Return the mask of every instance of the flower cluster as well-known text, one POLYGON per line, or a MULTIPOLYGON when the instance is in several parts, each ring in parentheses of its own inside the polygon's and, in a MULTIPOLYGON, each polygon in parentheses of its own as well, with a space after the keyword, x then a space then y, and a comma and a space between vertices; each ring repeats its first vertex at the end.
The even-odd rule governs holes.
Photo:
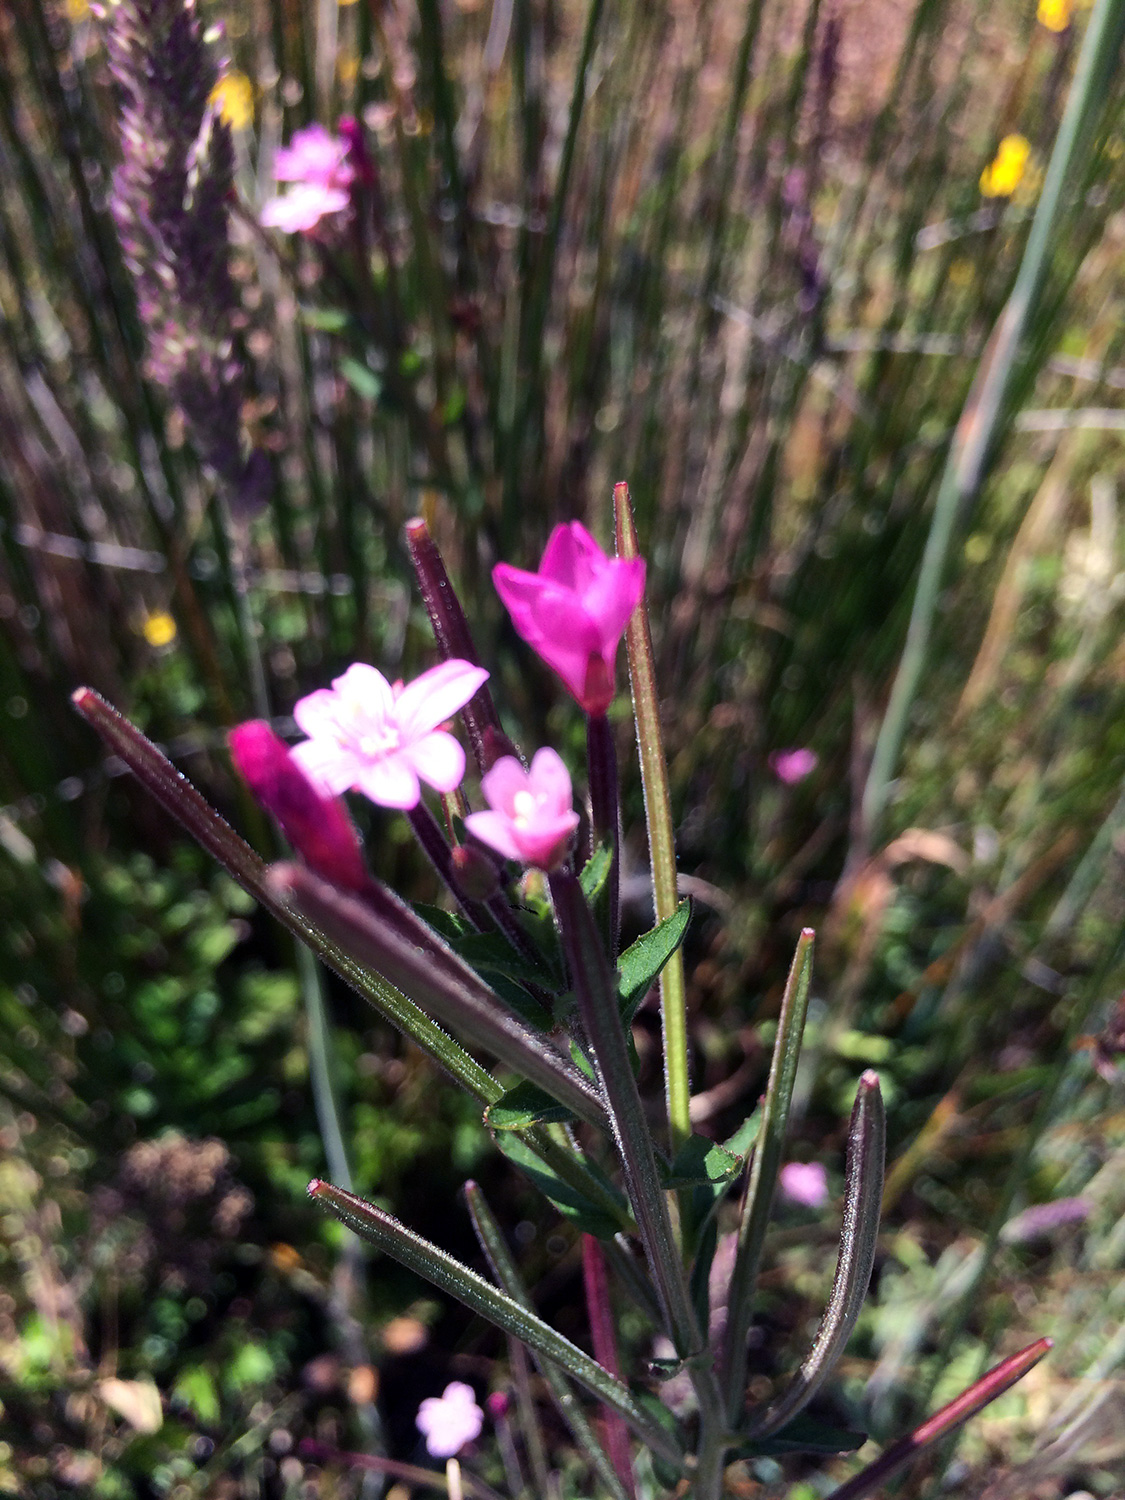
POLYGON ((262 208, 261 221, 264 226, 278 228, 287 233, 308 232, 317 226, 322 218, 340 212, 349 206, 351 187, 356 175, 351 159, 351 147, 344 135, 333 135, 321 125, 313 124, 295 132, 289 146, 278 150, 274 162, 274 174, 278 182, 291 184, 287 192, 269 199, 262 208))
MULTIPOLYGON (((346 888, 360 889, 365 878, 354 830, 338 799, 351 790, 384 807, 410 811, 420 804, 423 783, 442 794, 454 793, 466 773, 465 751, 444 724, 480 693, 490 674, 464 658, 450 657, 407 684, 390 682, 372 665, 356 662, 331 684, 297 701, 293 718, 307 738, 288 751, 265 724, 244 725, 231 735, 232 756, 247 781, 311 868, 346 888)), ((613 697, 618 643, 645 587, 643 561, 608 558, 585 528, 574 522, 553 531, 537 574, 501 565, 494 570, 495 583, 519 633, 557 673, 589 715, 603 716, 613 697)), ((482 776, 481 789, 488 808, 465 817, 468 834, 501 856, 549 871, 564 862, 579 821, 567 768, 554 749, 542 748, 534 755, 529 770, 513 755, 501 755, 482 776)), ((310 130, 281 166, 293 174, 312 165, 327 172, 339 158, 332 137, 310 130)))

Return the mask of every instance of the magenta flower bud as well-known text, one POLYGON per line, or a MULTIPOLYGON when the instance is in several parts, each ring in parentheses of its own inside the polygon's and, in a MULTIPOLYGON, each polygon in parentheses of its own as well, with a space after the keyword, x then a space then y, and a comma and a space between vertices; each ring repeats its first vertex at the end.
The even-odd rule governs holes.
POLYGON ((478 902, 487 902, 500 893, 500 885, 495 864, 482 852, 467 845, 456 845, 450 852, 450 867, 458 892, 468 900, 478 902))
POLYGON ((482 791, 491 810, 468 815, 465 827, 478 839, 504 856, 549 871, 557 868, 565 858, 571 837, 580 820, 574 810, 571 780, 563 762, 554 750, 545 747, 537 752, 528 771, 513 757, 501 757, 482 778, 482 791))
POLYGON ((554 529, 537 573, 530 573, 502 563, 493 569, 493 581, 518 633, 559 676, 586 713, 593 716, 604 715, 614 697, 616 652, 623 632, 644 591, 645 564, 642 559, 609 558, 580 523, 572 522, 554 529))
POLYGON ((496 1391, 489 1394, 485 1403, 488 1414, 495 1421, 503 1420, 507 1415, 511 1406, 511 1399, 506 1392, 496 1391))
POLYGON ((335 797, 322 795, 301 770, 287 746, 265 721, 250 721, 234 728, 228 737, 233 761, 258 802, 275 818, 295 850, 312 870, 331 883, 355 891, 363 891, 369 883, 358 835, 342 803, 335 797))
POLYGON ((787 750, 774 752, 769 757, 769 763, 771 768, 781 781, 789 785, 795 784, 806 778, 817 767, 818 759, 816 752, 809 748, 795 748, 787 750))

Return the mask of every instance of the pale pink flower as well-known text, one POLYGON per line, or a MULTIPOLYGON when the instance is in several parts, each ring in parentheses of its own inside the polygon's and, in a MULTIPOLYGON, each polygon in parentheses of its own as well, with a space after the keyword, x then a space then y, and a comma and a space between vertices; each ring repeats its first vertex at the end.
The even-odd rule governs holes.
POLYGON ((278 227, 287 233, 312 230, 321 218, 346 208, 350 200, 349 189, 355 177, 355 170, 349 158, 351 147, 348 139, 330 134, 322 125, 315 124, 295 132, 289 146, 278 149, 274 162, 274 175, 278 181, 294 184, 288 192, 266 202, 261 213, 261 223, 267 227, 278 227))
POLYGON ((431 668, 408 685, 392 684, 372 666, 356 662, 328 688, 316 691, 295 704, 294 719, 309 738, 291 751, 299 766, 321 791, 330 796, 354 789, 380 805, 402 809, 416 807, 421 795, 420 779, 442 793, 454 791, 464 776, 466 754, 451 734, 439 727, 467 702, 489 676, 486 670, 454 658, 431 668))
POLYGON ((620 638, 644 591, 645 564, 642 559, 609 558, 582 524, 573 522, 554 528, 537 573, 526 572, 501 562, 493 569, 493 581, 518 633, 560 677, 587 714, 603 715, 614 697, 615 661, 620 638))
POLYGON ((802 780, 814 771, 818 763, 818 756, 811 748, 796 748, 788 750, 773 752, 769 757, 769 764, 780 780, 787 784, 794 784, 802 780))
POLYGON ((779 1175, 779 1185, 784 1196, 794 1203, 810 1208, 822 1207, 829 1197, 826 1170, 822 1164, 791 1162, 783 1166, 779 1175))
POLYGON ((468 1443, 478 1437, 483 1427, 484 1413, 476 1402, 472 1388, 467 1383, 454 1381, 447 1385, 441 1397, 429 1397, 421 1402, 416 1419, 416 1427, 424 1434, 427 1451, 433 1458, 453 1458, 468 1443))
POLYGON ((565 856, 567 845, 580 820, 573 808, 571 780, 564 763, 553 749, 545 748, 536 752, 528 772, 514 756, 501 757, 482 778, 482 791, 491 810, 469 814, 465 826, 474 836, 506 857, 547 870, 555 869, 565 856))

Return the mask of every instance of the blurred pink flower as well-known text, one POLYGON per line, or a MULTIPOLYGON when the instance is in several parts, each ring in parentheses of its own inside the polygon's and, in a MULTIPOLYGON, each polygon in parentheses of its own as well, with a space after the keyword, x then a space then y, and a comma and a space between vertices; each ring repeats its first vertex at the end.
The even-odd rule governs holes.
POLYGON ((1001 1239, 1006 1243, 1024 1243, 1049 1235, 1051 1231, 1068 1224, 1083 1222, 1090 1216, 1094 1206, 1090 1200, 1082 1197, 1068 1197, 1030 1206, 1006 1223, 1001 1230, 1001 1239))
POLYGON ((493 581, 518 633, 560 677, 587 714, 603 715, 614 697, 615 659, 621 636, 644 591, 645 561, 608 557, 580 522, 557 526, 550 537, 537 574, 500 563, 493 569, 493 581))
POLYGON ((402 809, 416 807, 421 795, 420 779, 444 794, 459 786, 465 771, 465 753, 453 736, 439 726, 465 704, 489 676, 486 670, 454 658, 431 668, 408 685, 390 683, 372 666, 356 662, 327 689, 319 690, 298 701, 294 709, 295 722, 310 737, 291 751, 299 766, 321 791, 332 796, 353 788, 380 805, 402 809))
POLYGON ((350 200, 349 190, 356 173, 348 157, 352 148, 347 138, 330 134, 322 125, 314 124, 295 132, 289 146, 278 149, 274 162, 274 175, 278 181, 295 184, 288 192, 267 201, 262 208, 261 221, 265 227, 277 227, 288 233, 309 231, 325 216, 346 209, 350 200))
POLYGON ((793 1202, 809 1208, 818 1208, 826 1202, 829 1196, 826 1170, 821 1163, 789 1162, 780 1170, 779 1183, 783 1195, 793 1202))
POLYGON ((416 1425, 425 1437, 427 1451, 434 1458, 451 1458, 461 1451, 464 1446, 479 1436, 483 1425, 484 1413, 476 1402, 472 1388, 464 1382, 451 1382, 446 1387, 441 1397, 429 1397, 422 1401, 416 1417, 416 1425))
POLYGON ((797 748, 788 750, 773 752, 769 757, 769 764, 780 780, 787 784, 794 784, 804 779, 817 767, 818 759, 816 752, 808 748, 797 748))
POLYGON ((363 891, 369 883, 358 835, 343 804, 336 797, 323 795, 304 774, 286 745, 264 720, 241 724, 231 731, 229 741, 233 761, 259 803, 276 819, 290 843, 308 866, 332 884, 363 891))
POLYGON ((553 749, 543 748, 535 754, 528 772, 514 756, 501 757, 482 778, 482 790, 491 810, 468 815, 465 826, 477 838, 506 857, 549 870, 556 868, 565 856, 569 840, 580 820, 573 808, 571 780, 564 763, 553 749))

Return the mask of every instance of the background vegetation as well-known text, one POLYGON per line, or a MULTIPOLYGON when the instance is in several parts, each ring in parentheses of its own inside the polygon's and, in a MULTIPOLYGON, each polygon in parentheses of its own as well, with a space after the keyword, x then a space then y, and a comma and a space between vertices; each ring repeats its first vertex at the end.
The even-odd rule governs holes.
MULTIPOLYGON (((552 523, 578 515, 608 541, 612 482, 629 479, 649 569, 682 861, 699 901, 688 949, 699 1130, 729 1136, 761 1089, 780 986, 800 926, 820 931, 813 1023, 793 1155, 824 1161, 838 1190, 845 1114, 862 1068, 877 1066, 889 1106, 890 1168, 880 1263, 836 1411, 882 1440, 974 1376, 989 1356, 1050 1333, 1055 1355, 904 1492, 921 1495, 942 1469, 964 1495, 1120 1494, 1125 1112, 1114 1050, 1125 910, 1125 665, 1118 639, 1125 574, 1119 512, 1125 166, 1120 67, 1099 73, 978 485, 956 497, 931 636, 888 783, 871 782, 871 758, 904 642, 946 458, 990 336, 1013 293, 1089 15, 1068 5, 937 0, 726 0, 212 4, 237 152, 239 341, 253 375, 243 423, 274 464, 266 509, 228 525, 176 411, 144 375, 137 310, 107 205, 118 142, 102 32, 83 0, 12 0, 0 13, 0 963, 1 1485, 34 1495, 356 1494, 358 1471, 298 1447, 364 1448, 380 1423, 390 1452, 417 1459, 414 1410, 452 1374, 488 1385, 496 1338, 383 1261, 369 1267, 303 1199, 306 1179, 327 1169, 309 1084, 308 987, 286 943, 102 756, 67 704, 73 686, 90 682, 138 721, 265 852, 271 837, 232 781, 223 730, 254 713, 246 619, 256 631, 277 716, 354 658, 409 674, 431 650, 400 536, 406 518, 425 513, 467 601, 500 700, 528 741, 578 749, 581 725, 548 676, 504 629, 487 574, 498 557, 532 567, 552 523), (382 196, 371 242, 268 237, 255 227, 275 148, 302 123, 362 120, 382 196), (1016 1218, 1027 1207, 1081 1196, 1085 1216, 1038 1232, 1016 1218), (770 772, 769 754, 812 746, 819 768, 791 787, 770 772)), ((470 1169, 505 1204, 543 1306, 581 1341, 574 1239, 504 1174, 472 1109, 346 991, 328 987, 338 1077, 355 1186, 472 1259, 455 1191, 470 1169)), ((817 1313, 831 1272, 832 1208, 784 1213, 772 1244, 759 1379, 785 1365, 786 1336, 817 1313)), ((433 896, 402 820, 372 816, 367 846, 380 873, 410 895, 433 896)), ((639 778, 624 757, 636 926, 646 918, 639 778)), ((814 1496, 816 1480, 760 1459, 736 1493, 814 1496)), ((643 1058, 657 1021, 643 1010, 637 1037, 643 1058)))

